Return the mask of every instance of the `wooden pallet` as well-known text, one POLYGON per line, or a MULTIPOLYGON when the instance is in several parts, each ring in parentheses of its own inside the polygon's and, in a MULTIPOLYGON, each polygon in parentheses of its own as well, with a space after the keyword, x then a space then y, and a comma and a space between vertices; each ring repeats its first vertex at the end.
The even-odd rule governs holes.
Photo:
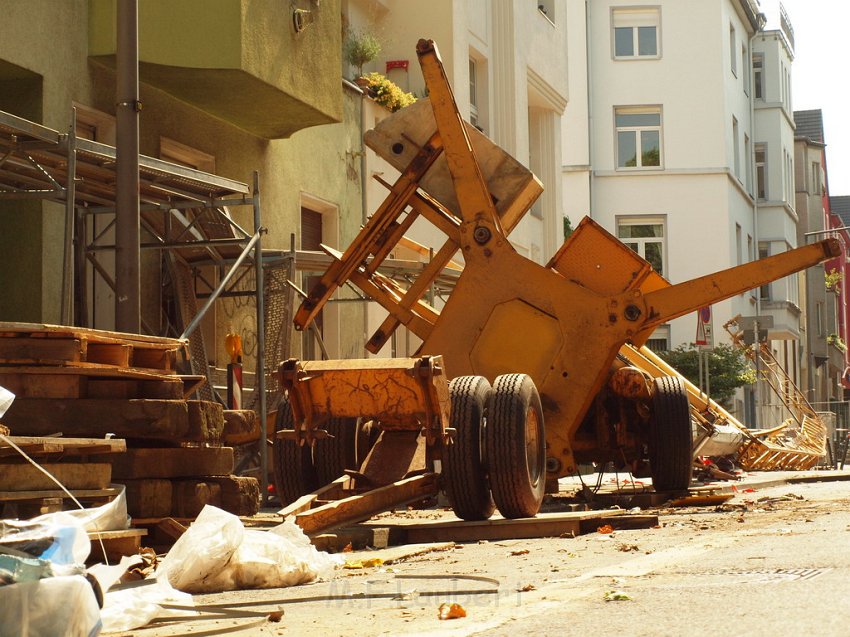
POLYGON ((0 439, 0 458, 13 458, 20 457, 19 452, 8 443, 13 443, 30 456, 43 457, 49 457, 59 455, 63 457, 74 457, 94 455, 121 453, 127 451, 126 440, 120 439, 45 437, 15 436, 8 436, 6 440, 0 439))
POLYGON ((67 366, 84 368, 105 365, 120 368, 129 368, 153 370, 162 374, 175 374, 179 357, 188 357, 187 341, 65 326, 19 323, 0 323, 0 365, 40 365, 67 366))
POLYGON ((148 535, 147 529, 132 528, 120 530, 88 533, 91 544, 91 550, 87 562, 92 563, 107 562, 112 564, 119 562, 122 557, 138 554, 141 547, 141 538, 148 535))
MULTIPOLYGON (((42 489, 40 490, 8 490, 0 491, 0 512, 4 518, 18 518, 23 519, 76 507, 72 502, 70 496, 60 489, 42 489)), ((105 488, 95 489, 68 489, 78 501, 87 506, 99 506, 110 502, 122 492, 119 487, 110 486, 105 488)))

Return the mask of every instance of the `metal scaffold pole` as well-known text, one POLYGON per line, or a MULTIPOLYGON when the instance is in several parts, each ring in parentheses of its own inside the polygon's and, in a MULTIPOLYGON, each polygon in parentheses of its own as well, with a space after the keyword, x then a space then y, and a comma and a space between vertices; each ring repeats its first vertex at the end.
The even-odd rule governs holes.
POLYGON ((253 173, 253 197, 254 227, 255 235, 258 239, 254 246, 255 278, 256 283, 257 337, 257 382, 256 390, 259 396, 259 412, 261 427, 260 446, 259 450, 261 474, 260 478, 261 502, 265 504, 268 494, 267 488, 268 482, 268 463, 266 421, 267 412, 266 397, 265 324, 264 273, 262 255, 262 236, 259 180, 258 171, 253 173))

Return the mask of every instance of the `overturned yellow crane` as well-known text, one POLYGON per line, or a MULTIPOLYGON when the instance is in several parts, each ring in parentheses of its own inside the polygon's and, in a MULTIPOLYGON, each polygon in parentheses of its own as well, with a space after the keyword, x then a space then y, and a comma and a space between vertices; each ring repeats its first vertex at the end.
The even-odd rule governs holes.
POLYGON ((533 516, 539 508, 546 481, 576 473, 579 463, 593 461, 632 466, 648 459, 656 490, 683 490, 690 484, 692 439, 687 390, 677 374, 654 377, 619 351, 628 343, 640 348, 657 325, 840 254, 837 242, 829 240, 672 286, 644 260, 586 217, 545 267, 517 254, 507 236, 543 190, 535 177, 461 118, 433 41, 421 40, 416 49, 430 97, 391 116, 366 135, 366 143, 401 172, 386 199, 343 254, 327 250, 335 259, 294 316, 297 329, 305 329, 341 284, 350 280, 390 313, 366 348, 376 353, 401 324, 423 340, 419 353, 428 357, 403 361, 289 361, 281 367, 282 382, 288 389, 293 411, 282 422, 281 440, 275 452, 279 490, 292 493, 309 460, 303 443, 315 444, 314 461, 321 465, 330 454, 354 456, 343 449, 354 436, 338 417, 374 417, 383 433, 363 465, 349 470, 349 478, 377 487, 432 474, 439 461, 443 485, 458 516, 467 519, 488 518, 494 502, 505 517, 533 516), (447 238, 420 277, 404 289, 377 271, 415 219, 427 219, 447 238), (441 311, 422 300, 432 281, 459 250, 465 266, 441 311), (412 439, 423 433, 425 462, 383 471, 377 458, 413 458, 412 439))

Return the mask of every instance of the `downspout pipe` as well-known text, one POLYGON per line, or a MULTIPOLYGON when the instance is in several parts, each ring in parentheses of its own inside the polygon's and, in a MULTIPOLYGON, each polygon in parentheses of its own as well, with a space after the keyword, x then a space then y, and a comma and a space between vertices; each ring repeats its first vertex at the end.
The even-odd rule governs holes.
POLYGON ((115 265, 116 277, 115 318, 116 330, 129 333, 140 333, 140 242, 139 209, 139 112, 140 108, 138 74, 138 11, 137 0, 117 0, 117 42, 116 139, 116 242, 115 265))
POLYGON ((592 88, 593 84, 592 79, 592 50, 590 38, 591 30, 591 0, 585 0, 585 23, 586 77, 586 96, 588 116, 588 137, 587 142, 588 164, 588 203, 589 207, 588 216, 593 217, 594 202, 593 155, 593 136, 594 128, 593 123, 594 119, 593 110, 592 88))
MULTIPOLYGON (((750 153, 748 158, 750 175, 753 175, 749 186, 754 187, 757 178, 755 159, 756 137, 755 106, 755 88, 752 78, 752 63, 747 60, 747 71, 750 75, 750 84, 749 105, 752 142, 750 146, 750 153)), ((757 257, 759 249, 759 218, 758 189, 756 185, 754 192, 752 209, 753 213, 753 232, 756 255, 757 257)), ((762 32, 766 23, 766 16, 762 13, 758 13, 756 17, 756 28, 748 43, 748 49, 751 61, 753 53, 753 44, 758 34, 762 32)), ((759 419, 758 390, 758 380, 754 387, 753 401, 754 405, 753 416, 754 420, 753 427, 758 428, 759 419)), ((756 293, 756 316, 761 316, 761 292, 759 288, 756 293)), ((755 354, 758 363, 758 347, 755 347, 755 354)), ((757 342, 757 332, 755 336, 757 342)))

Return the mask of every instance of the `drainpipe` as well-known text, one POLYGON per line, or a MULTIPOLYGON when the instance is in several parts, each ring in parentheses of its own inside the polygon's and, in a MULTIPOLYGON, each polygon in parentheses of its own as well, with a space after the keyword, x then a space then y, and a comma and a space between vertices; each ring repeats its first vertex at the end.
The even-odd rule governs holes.
MULTIPOLYGON (((755 186, 753 200, 753 225, 754 245, 757 257, 759 249, 758 197, 757 176, 755 161, 756 135, 755 108, 755 87, 752 81, 752 65, 748 61, 748 72, 751 78, 750 85, 749 104, 752 139, 748 160, 750 164, 749 173, 752 177, 750 183, 751 187, 755 186)), ((751 60, 753 55, 753 44, 757 35, 763 30, 767 19, 761 12, 758 16, 758 27, 749 39, 748 49, 751 60)), ((753 396, 754 408, 754 418, 753 427, 758 429, 759 417, 759 407, 758 402, 759 390, 758 386, 760 381, 756 380, 753 396)), ((757 375, 758 376, 759 356, 758 330, 756 325, 754 338, 756 344, 755 351, 757 375)), ((759 289, 756 293, 756 316, 761 317, 761 298, 759 289)))
POLYGON ((593 164, 593 133, 594 129, 593 124, 592 75, 592 57, 590 41, 591 26, 590 11, 590 0, 585 0, 585 14, 586 84, 586 95, 588 115, 588 138, 587 142, 588 160, 588 167, 589 207, 588 216, 593 217, 594 193, 593 164))
MULTIPOLYGON (((358 87, 360 91, 360 155, 359 159, 360 167, 361 207, 361 225, 365 225, 367 221, 367 179, 366 172, 367 168, 366 153, 366 148, 364 140, 366 128, 366 93, 362 88, 358 87)), ((364 342, 368 340, 370 336, 369 331, 369 302, 364 302, 363 325, 364 342)))
POLYGON ((117 46, 116 163, 116 242, 115 267, 116 273, 115 320, 116 330, 131 333, 140 333, 140 273, 139 188, 139 113, 140 107, 138 81, 138 11, 137 0, 117 0, 117 46))

